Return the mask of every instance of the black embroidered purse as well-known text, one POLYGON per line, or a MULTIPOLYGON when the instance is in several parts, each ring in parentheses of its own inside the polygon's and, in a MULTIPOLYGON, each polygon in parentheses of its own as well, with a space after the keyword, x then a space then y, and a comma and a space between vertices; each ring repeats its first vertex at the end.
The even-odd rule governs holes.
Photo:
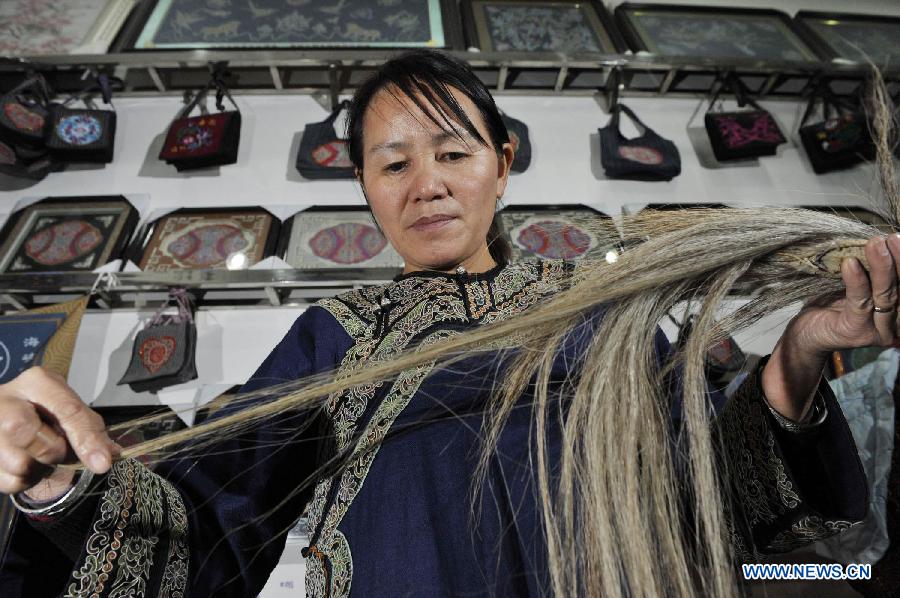
POLYGON ((42 76, 36 75, 28 78, 0 97, 0 141, 10 146, 24 146, 30 148, 42 148, 44 144, 45 134, 49 117, 49 98, 51 94, 48 85, 42 76))
POLYGON ((866 160, 875 159, 875 146, 869 131, 869 123, 861 110, 850 107, 826 91, 821 89, 811 97, 801 121, 799 132, 801 140, 814 171, 818 174, 844 169, 866 160), (812 114, 819 99, 822 105, 824 121, 806 125, 812 114))
POLYGON ((735 160, 775 154, 778 146, 787 141, 771 114, 762 108, 746 93, 746 89, 737 77, 729 77, 710 102, 709 110, 705 116, 705 125, 716 159, 720 161, 735 160), (730 86, 738 102, 739 107, 750 106, 755 109, 724 112, 712 110, 725 86, 730 86))
POLYGON ((206 88, 197 92, 191 102, 181 110, 169 127, 159 158, 174 166, 181 171, 233 164, 237 161, 241 127, 241 114, 236 103, 222 81, 215 78, 206 88), (207 94, 212 88, 216 88, 216 105, 219 113, 188 116, 206 98, 207 94), (226 97, 236 110, 226 112, 223 101, 226 97))
POLYGON ((305 126, 299 147, 295 165, 298 172, 307 179, 351 179, 355 176, 352 162, 350 161, 348 140, 340 138, 333 127, 339 114, 349 106, 349 102, 345 100, 340 103, 325 120, 320 122, 310 123, 305 126))
POLYGON ((146 327, 137 334, 128 368, 118 384, 128 384, 134 392, 156 392, 166 387, 186 382, 198 378, 195 359, 197 333, 193 319, 190 297, 183 288, 172 288, 166 303, 160 308, 146 327), (174 299, 179 312, 174 315, 164 315, 164 311, 174 299))
POLYGON ((601 149, 601 163, 607 176, 611 178, 651 181, 668 181, 681 173, 680 155, 674 143, 660 136, 641 121, 631 109, 622 104, 616 104, 611 110, 612 115, 606 127, 598 129, 601 149), (623 137, 619 127, 620 113, 624 113, 643 131, 640 136, 630 139, 623 137))
MULTIPOLYGON (((88 95, 94 87, 72 97, 62 104, 52 104, 50 110, 50 126, 48 127, 46 145, 54 159, 67 162, 108 163, 113 160, 116 123, 116 114, 114 110, 101 110, 93 108, 88 95), (69 104, 80 98, 85 104, 85 108, 70 108, 69 104)), ((101 91, 104 103, 111 106, 112 90, 108 77, 102 74, 98 79, 98 87, 101 91)))
POLYGON ((514 172, 524 172, 529 167, 532 157, 532 151, 528 128, 525 123, 506 114, 501 111, 501 116, 508 133, 511 144, 515 153, 513 162, 510 168, 514 172))

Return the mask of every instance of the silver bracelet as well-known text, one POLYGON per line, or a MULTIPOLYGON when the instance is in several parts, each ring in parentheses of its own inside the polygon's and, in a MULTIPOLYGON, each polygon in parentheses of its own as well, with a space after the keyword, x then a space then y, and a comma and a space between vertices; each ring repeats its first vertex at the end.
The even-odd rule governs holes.
POLYGON ((781 428, 791 432, 808 432, 815 428, 824 422, 828 415, 828 409, 821 394, 817 389, 810 411, 804 419, 804 421, 794 421, 782 415, 769 404, 768 400, 764 397, 765 403, 781 428))
POLYGON ((20 493, 10 495, 11 500, 17 509, 27 515, 32 516, 50 517, 59 514, 78 502, 92 481, 94 476, 90 470, 85 469, 81 471, 76 483, 61 496, 49 504, 38 506, 28 506, 29 499, 20 493))

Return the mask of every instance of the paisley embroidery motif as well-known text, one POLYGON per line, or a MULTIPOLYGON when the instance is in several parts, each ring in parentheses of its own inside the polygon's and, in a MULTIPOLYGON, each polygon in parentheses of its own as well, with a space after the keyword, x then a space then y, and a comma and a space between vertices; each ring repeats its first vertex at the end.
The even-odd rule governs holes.
POLYGON ((196 227, 172 240, 166 246, 166 251, 173 257, 189 267, 201 269, 210 268, 222 265, 228 257, 249 247, 250 243, 241 229, 235 226, 224 224, 210 224, 196 227))
POLYGON ((103 235, 96 227, 85 221, 71 220, 52 225, 39 230, 27 240, 24 246, 26 255, 37 263, 47 266, 56 266, 74 261, 90 253, 100 245, 103 240, 103 235))
POLYGON ((76 114, 63 117, 58 123, 56 129, 57 136, 63 141, 71 145, 79 146, 88 145, 97 142, 102 137, 103 127, 96 117, 86 114, 76 114))
POLYGON ((27 109, 18 103, 11 102, 4 105, 4 113, 9 120, 17 129, 31 133, 34 133, 42 130, 45 123, 44 117, 27 109))
POLYGON ((165 336, 161 337, 152 337, 146 338, 139 348, 139 354, 141 362, 145 369, 151 373, 155 373, 171 359, 175 352, 177 345, 176 339, 171 336, 165 336))
POLYGON ((548 219, 535 222, 524 228, 519 232, 516 242, 519 246, 545 259, 570 259, 578 257, 588 251, 592 244, 590 236, 577 227, 563 220, 548 219))
POLYGON ((388 245, 385 237, 373 226, 357 223, 348 222, 335 225, 318 231, 309 241, 310 250, 318 257, 340 264, 354 264, 366 261, 378 255, 388 245))

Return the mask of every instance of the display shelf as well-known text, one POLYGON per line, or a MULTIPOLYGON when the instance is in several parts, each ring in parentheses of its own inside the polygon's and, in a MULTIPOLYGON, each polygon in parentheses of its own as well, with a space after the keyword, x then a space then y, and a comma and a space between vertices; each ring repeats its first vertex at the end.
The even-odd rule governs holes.
MULTIPOLYGON (((721 73, 735 72, 745 79, 752 92, 760 96, 796 96, 802 93, 810 79, 825 77, 839 83, 837 93, 850 93, 869 72, 868 65, 848 62, 826 62, 762 61, 750 59, 729 59, 662 57, 649 54, 577 54, 456 51, 452 53, 468 62, 495 94, 562 94, 589 95, 602 91, 611 92, 609 73, 619 71, 622 76, 613 79, 622 95, 696 94, 709 91, 721 73)), ((1 60, 0 65, 0 88, 8 87, 28 71, 42 71, 56 90, 62 92, 78 90, 86 70, 109 72, 125 80, 125 95, 175 94, 205 85, 212 64, 227 65, 229 83, 236 93, 324 93, 334 99, 342 93, 350 92, 373 70, 397 52, 378 50, 260 50, 224 51, 195 50, 130 52, 100 55, 63 55, 1 60)), ((900 80, 900 66, 886 68, 885 77, 893 81, 900 80)))
POLYGON ((122 305, 144 305, 150 296, 160 296, 170 287, 185 287, 215 298, 216 293, 225 300, 237 301, 260 300, 275 306, 281 305, 285 298, 297 291, 297 295, 309 299, 333 295, 346 290, 388 282, 399 273, 398 269, 386 268, 356 269, 343 268, 312 270, 286 269, 262 270, 184 270, 161 272, 122 272, 103 276, 93 273, 59 273, 8 275, 0 275, 0 308, 27 309, 37 304, 57 302, 60 296, 87 294, 95 290, 101 307, 109 308, 122 305))

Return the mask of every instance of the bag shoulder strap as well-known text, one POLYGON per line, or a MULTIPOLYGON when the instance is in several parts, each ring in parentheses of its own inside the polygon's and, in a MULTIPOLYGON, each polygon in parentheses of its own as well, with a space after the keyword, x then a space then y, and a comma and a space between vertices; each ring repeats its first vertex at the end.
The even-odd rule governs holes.
POLYGON ((636 115, 634 111, 624 104, 618 103, 612 108, 613 114, 609 124, 621 135, 619 124, 619 114, 623 113, 631 119, 636 124, 644 129, 644 134, 650 133, 651 134, 656 135, 655 131, 648 126, 636 115))

